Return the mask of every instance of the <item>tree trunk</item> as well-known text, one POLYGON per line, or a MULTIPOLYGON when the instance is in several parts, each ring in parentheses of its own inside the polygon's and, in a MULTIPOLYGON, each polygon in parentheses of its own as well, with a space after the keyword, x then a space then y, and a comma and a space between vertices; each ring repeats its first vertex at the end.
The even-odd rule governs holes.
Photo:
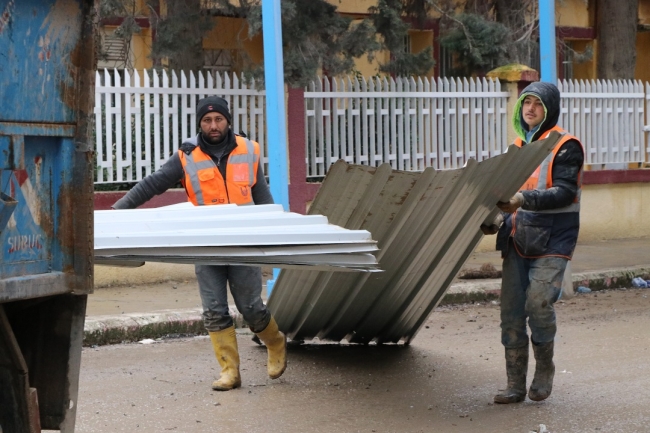
POLYGON ((200 71, 203 67, 203 33, 201 28, 196 21, 191 18, 200 13, 201 7, 201 0, 175 0, 167 2, 168 16, 176 18, 181 25, 181 20, 186 19, 182 29, 179 34, 185 42, 185 49, 177 51, 173 54, 169 56, 169 67, 174 70, 195 71, 200 71))
POLYGON ((633 79, 636 65, 636 38, 638 14, 638 0, 597 0, 597 39, 598 43, 597 56, 597 78, 602 79, 633 79))
POLYGON ((169 64, 169 69, 180 71, 200 71, 203 67, 203 35, 206 30, 205 22, 206 18, 201 13, 201 0, 168 0, 167 5, 167 12, 161 23, 154 49, 156 57, 167 57, 169 64))
POLYGON ((510 61, 520 63, 531 66, 536 63, 531 56, 537 52, 533 49, 536 44, 532 42, 533 32, 531 31, 534 23, 529 20, 531 10, 536 11, 536 4, 538 0, 494 0, 494 4, 496 15, 496 20, 506 26, 511 30, 513 43, 509 50, 508 56, 510 61))

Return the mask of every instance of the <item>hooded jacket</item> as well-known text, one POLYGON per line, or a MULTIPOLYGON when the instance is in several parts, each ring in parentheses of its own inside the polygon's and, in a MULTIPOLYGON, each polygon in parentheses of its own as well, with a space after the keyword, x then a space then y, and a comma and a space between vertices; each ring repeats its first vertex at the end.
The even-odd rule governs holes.
MULTIPOLYGON (((513 214, 505 214, 504 223, 501 227, 497 236, 497 249, 505 256, 510 243, 508 239, 513 238, 513 244, 520 256, 534 258, 553 256, 571 258, 576 245, 579 229, 579 211, 571 207, 579 193, 584 159, 584 152, 581 144, 574 136, 563 143, 551 156, 552 169, 550 187, 520 191, 524 198, 524 204, 513 214)), ((521 141, 516 144, 523 145, 538 140, 552 129, 561 130, 557 125, 560 113, 560 93, 556 86, 549 83, 535 82, 525 88, 517 101, 513 118, 514 128, 521 141), (523 101, 527 95, 538 97, 544 105, 545 116, 543 121, 530 132, 527 125, 524 121, 522 110, 523 101)))

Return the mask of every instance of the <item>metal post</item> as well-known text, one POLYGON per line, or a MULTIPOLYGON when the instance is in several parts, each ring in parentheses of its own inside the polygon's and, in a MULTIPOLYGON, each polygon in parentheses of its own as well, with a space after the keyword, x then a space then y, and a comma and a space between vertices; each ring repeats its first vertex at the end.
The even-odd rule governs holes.
MULTIPOLYGON (((281 9, 281 0, 263 0, 262 5, 265 79, 266 97, 266 115, 269 168, 270 189, 276 203, 282 204, 285 211, 289 211, 288 188, 286 115, 284 93, 284 76, 282 42, 281 9)), ((270 294, 280 269, 274 269, 274 279, 267 282, 267 293, 270 294)))
POLYGON ((555 0, 539 0, 539 17, 540 39, 540 54, 541 76, 541 81, 557 84, 556 44, 555 37, 555 0))
POLYGON ((262 4, 265 80, 266 94, 267 141, 268 145, 270 186, 275 202, 283 205, 284 209, 288 211, 288 188, 286 136, 286 112, 284 94, 284 78, 280 0, 264 0, 262 4))

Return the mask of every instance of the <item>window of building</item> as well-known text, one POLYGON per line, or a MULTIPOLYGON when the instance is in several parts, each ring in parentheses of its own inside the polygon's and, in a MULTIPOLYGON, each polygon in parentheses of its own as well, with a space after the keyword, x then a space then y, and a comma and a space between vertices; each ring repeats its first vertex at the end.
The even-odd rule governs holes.
POLYGON ((451 51, 440 45, 438 72, 440 77, 452 77, 453 73, 453 56, 451 51))
POLYGON ((128 61, 129 45, 126 39, 118 35, 116 35, 114 30, 110 31, 104 30, 102 33, 101 53, 99 61, 102 67, 125 67, 128 61))
POLYGON ((412 51, 412 45, 411 36, 408 34, 404 36, 403 40, 403 44, 404 52, 407 53, 411 53, 412 51))
POLYGON ((562 40, 559 49, 559 55, 558 74, 560 79, 592 79, 594 74, 593 49, 593 40, 562 40))
POLYGON ((231 50, 223 49, 204 49, 204 64, 203 68, 212 71, 227 72, 231 72, 233 69, 233 54, 231 50))
POLYGON ((562 78, 567 79, 574 79, 574 72, 573 68, 574 60, 574 54, 573 41, 565 41, 564 44, 562 64, 561 63, 562 73, 562 78))

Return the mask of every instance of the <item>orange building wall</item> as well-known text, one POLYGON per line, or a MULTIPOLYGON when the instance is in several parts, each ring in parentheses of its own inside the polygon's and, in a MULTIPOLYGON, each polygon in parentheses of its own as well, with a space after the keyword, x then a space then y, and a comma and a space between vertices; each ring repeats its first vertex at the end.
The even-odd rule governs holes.
POLYGON ((359 14, 364 14, 368 13, 368 9, 373 6, 377 6, 377 0, 345 0, 341 1, 337 0, 328 0, 328 4, 329 3, 337 7, 338 12, 342 13, 359 14))
POLYGON ((216 17, 214 26, 212 30, 204 36, 203 41, 204 48, 209 49, 237 49, 242 41, 248 39, 248 28, 245 20, 237 18, 216 17))
POLYGON ((641 24, 650 25, 650 0, 639 0, 639 23, 641 24))
POLYGON ((248 37, 248 25, 245 19, 224 17, 215 17, 215 27, 207 34, 203 37, 203 47, 206 49, 217 49, 244 50, 255 64, 263 62, 263 41, 261 35, 257 35, 252 38, 248 37))
POLYGON ((650 82, 650 32, 641 32, 637 34, 637 43, 636 45, 637 55, 635 73, 635 78, 644 81, 650 82))
MULTIPOLYGON (((433 46, 433 31, 410 31, 409 33, 411 40, 411 53, 418 53, 427 49, 433 46)), ((433 68, 425 75, 433 75, 434 71, 433 68)), ((434 55, 433 49, 431 52, 432 56, 434 55)))
POLYGON ((372 62, 369 61, 366 55, 359 58, 354 59, 354 69, 353 73, 360 75, 364 77, 370 77, 374 76, 378 73, 379 67, 379 62, 384 63, 386 58, 388 57, 388 52, 380 52, 375 54, 375 56, 372 62))
POLYGON ((364 77, 371 77, 379 74, 380 64, 386 64, 390 59, 390 53, 387 51, 381 51, 376 53, 372 62, 369 61, 366 55, 359 58, 354 59, 354 64, 355 64, 353 72, 364 77))
MULTIPOLYGON (((590 80, 596 76, 596 68, 595 55, 593 55, 591 59, 587 61, 579 63, 580 62, 574 62, 573 67, 573 79, 590 80)), ((576 52, 580 53, 585 52, 588 46, 592 46, 592 52, 595 51, 595 46, 594 41, 588 40, 574 40, 572 43, 576 52)))
POLYGON ((153 67, 153 63, 151 60, 149 55, 151 51, 152 40, 151 36, 153 31, 149 28, 145 29, 142 29, 141 33, 134 36, 131 42, 131 60, 135 69, 140 70, 149 69, 153 67))
POLYGON ((594 25, 593 20, 593 5, 590 9, 590 3, 595 3, 594 0, 555 0, 556 16, 556 25, 570 27, 591 27, 594 25))
MULTIPOLYGON (((650 31, 646 31, 637 33, 637 45, 636 43, 637 54, 635 74, 635 78, 650 82, 650 31)), ((646 26, 650 26, 650 0, 639 0, 639 23, 646 26)))

